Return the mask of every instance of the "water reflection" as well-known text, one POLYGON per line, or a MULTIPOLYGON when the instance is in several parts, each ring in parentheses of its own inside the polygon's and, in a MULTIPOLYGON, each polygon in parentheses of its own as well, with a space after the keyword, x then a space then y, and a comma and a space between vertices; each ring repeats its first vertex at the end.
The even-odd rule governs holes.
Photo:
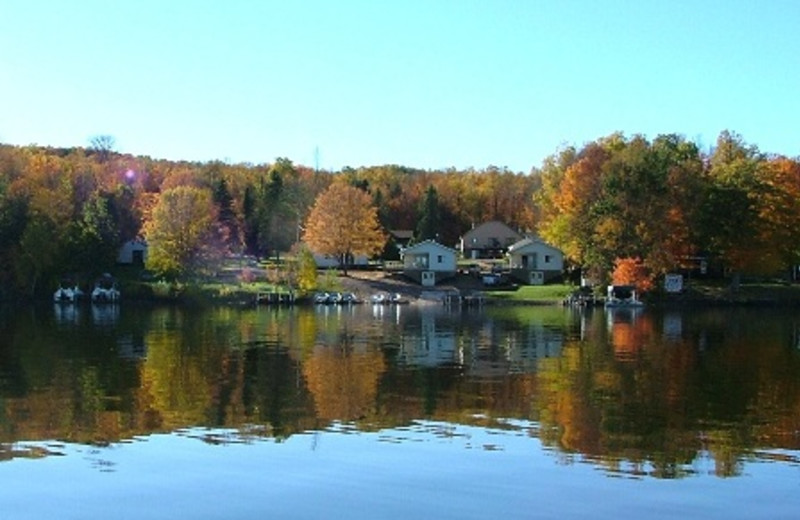
POLYGON ((397 356, 397 362, 406 366, 421 366, 434 367, 439 365, 458 364, 463 364, 463 354, 457 347, 455 331, 452 323, 445 319, 445 315, 439 306, 419 315, 419 322, 414 322, 413 327, 410 323, 404 329, 397 356))
POLYGON ((92 321, 95 326, 101 326, 110 327, 116 325, 119 319, 120 313, 120 309, 118 303, 91 303, 91 311, 92 321))
POLYGON ((616 307, 605 309, 608 325, 608 330, 616 359, 623 362, 635 360, 646 339, 652 335, 652 321, 642 318, 643 309, 639 307, 616 307))
POLYGON ((0 459, 47 456, 59 451, 49 443, 54 440, 101 445, 143 435, 202 427, 227 429, 279 440, 301 433, 334 427, 370 431, 403 428, 421 421, 493 427, 507 421, 521 421, 564 463, 584 462, 604 468, 608 473, 676 478, 692 475, 708 463, 716 476, 740 475, 744 461, 755 458, 795 463, 800 442, 800 356, 797 348, 800 325, 792 314, 739 309, 684 312, 634 309, 490 308, 463 312, 440 307, 380 306, 190 310, 174 308, 142 308, 123 306, 65 308, 60 306, 3 319, 0 337, 0 459), (23 441, 37 448, 20 449, 23 441))
POLYGON ((81 319, 81 315, 83 307, 81 305, 77 305, 73 303, 63 302, 56 302, 54 305, 54 317, 57 324, 64 326, 75 325, 79 323, 81 319))
POLYGON ((53 314, 55 322, 60 326, 75 326, 82 323, 84 315, 88 311, 91 317, 91 321, 93 325, 101 327, 111 327, 115 325, 119 319, 120 311, 118 304, 111 303, 103 304, 99 304, 93 303, 85 305, 81 303, 63 302, 56 302, 53 306, 53 314))

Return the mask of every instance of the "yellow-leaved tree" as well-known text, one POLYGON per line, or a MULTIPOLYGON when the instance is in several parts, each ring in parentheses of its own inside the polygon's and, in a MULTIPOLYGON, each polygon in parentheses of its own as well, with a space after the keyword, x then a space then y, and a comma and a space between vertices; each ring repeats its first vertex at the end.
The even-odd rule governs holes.
POLYGON ((372 256, 382 251, 386 241, 386 236, 380 226, 376 209, 369 194, 364 191, 343 182, 334 182, 329 188, 317 197, 307 219, 303 238, 313 252, 336 257, 346 276, 348 264, 358 255, 372 256))
POLYGON ((317 273, 315 260, 311 251, 306 247, 301 247, 296 255, 298 265, 297 270, 297 283, 299 291, 303 294, 307 294, 317 287, 317 273))
POLYGON ((145 235, 149 245, 147 264, 148 268, 162 275, 179 278, 212 270, 223 253, 219 236, 219 230, 216 225, 217 209, 212 200, 211 192, 206 189, 189 186, 180 186, 164 191, 160 196, 153 210, 150 221, 145 223, 145 235))

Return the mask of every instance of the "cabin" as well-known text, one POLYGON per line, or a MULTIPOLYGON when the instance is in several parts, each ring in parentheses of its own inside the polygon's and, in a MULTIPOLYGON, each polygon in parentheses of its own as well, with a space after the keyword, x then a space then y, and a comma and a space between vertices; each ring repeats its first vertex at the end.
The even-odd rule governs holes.
POLYGON ((400 260, 400 252, 410 244, 414 237, 414 232, 411 230, 388 230, 388 240, 384 248, 382 259, 387 260, 400 260))
POLYGON ((396 245, 399 248, 405 248, 410 244, 414 237, 414 230, 409 230, 402 229, 398 230, 388 230, 389 237, 389 241, 396 245))
POLYGON ((137 238, 126 242, 121 246, 118 252, 117 263, 123 264, 143 266, 147 259, 148 246, 146 241, 142 238, 137 238))
POLYGON ((561 251, 535 237, 527 237, 516 242, 509 247, 507 256, 509 261, 510 277, 520 283, 528 285, 541 285, 558 279, 563 275, 564 263, 564 256, 561 251))
POLYGON ((424 286, 433 286, 441 281, 454 277, 457 271, 457 258, 458 252, 433 240, 427 240, 404 249, 401 254, 403 265, 403 274, 407 277, 424 286))
POLYGON ((490 221, 479 225, 467 232, 461 237, 460 244, 460 249, 462 254, 465 259, 492 259, 503 258, 509 246, 523 238, 522 235, 500 221, 490 221))

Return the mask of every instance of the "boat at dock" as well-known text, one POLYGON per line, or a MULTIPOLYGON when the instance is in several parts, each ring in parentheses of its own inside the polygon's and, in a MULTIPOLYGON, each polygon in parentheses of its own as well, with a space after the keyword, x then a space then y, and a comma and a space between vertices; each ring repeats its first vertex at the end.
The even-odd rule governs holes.
POLYGON ((91 295, 91 301, 94 303, 115 303, 119 301, 121 295, 116 285, 116 280, 109 273, 105 273, 95 281, 95 285, 91 295))
POLYGON ((370 302, 374 305, 402 304, 409 304, 409 300, 404 297, 399 293, 379 293, 371 295, 370 302))
POLYGON ((313 300, 315 304, 352 304, 361 303, 361 301, 355 293, 349 292, 342 293, 338 292, 322 292, 314 294, 313 300))
POLYGON ((63 283, 54 293, 54 302, 59 303, 74 303, 78 301, 83 297, 83 293, 77 285, 70 286, 63 283))
POLYGON ((607 288, 607 293, 605 301, 605 307, 609 308, 626 307, 640 307, 644 306, 643 301, 639 300, 635 286, 629 285, 609 285, 607 288))

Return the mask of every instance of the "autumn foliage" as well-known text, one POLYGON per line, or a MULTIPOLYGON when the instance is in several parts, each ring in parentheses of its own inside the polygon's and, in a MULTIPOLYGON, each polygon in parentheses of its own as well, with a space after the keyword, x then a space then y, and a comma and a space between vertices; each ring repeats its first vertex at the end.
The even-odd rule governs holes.
POLYGON ((185 185, 165 191, 154 209, 152 218, 145 227, 145 233, 149 246, 148 266, 156 272, 177 276, 199 272, 216 264, 216 258, 223 247, 212 247, 215 243, 224 241, 215 225, 217 208, 213 205, 210 192, 185 185))
POLYGON ((377 211, 367 193, 357 188, 341 182, 333 184, 316 199, 308 218, 303 237, 313 251, 336 258, 345 269, 351 258, 360 255, 373 256, 382 250, 386 240, 377 217, 377 211))
POLYGON ((774 274, 800 262, 800 165, 796 158, 765 154, 733 132, 722 132, 711 151, 705 152, 696 144, 675 133, 649 138, 611 134, 579 147, 566 146, 526 174, 501 168, 423 170, 397 165, 368 166, 321 172, 278 157, 272 164, 199 163, 162 160, 114 152, 113 140, 84 148, 19 147, 0 144, 0 298, 48 295, 65 273, 85 282, 115 267, 116 253, 124 242, 148 234, 159 243, 158 229, 166 229, 173 220, 193 223, 213 232, 200 238, 192 255, 185 255, 169 244, 174 256, 157 263, 160 271, 174 273, 202 266, 204 261, 236 253, 280 259, 304 238, 315 251, 342 259, 359 254, 388 256, 392 248, 380 249, 388 230, 416 231, 421 236, 435 236, 439 242, 453 248, 466 231, 483 222, 496 219, 523 233, 534 233, 563 251, 569 264, 601 282, 610 280, 617 258, 640 258, 654 278, 689 265, 701 256, 718 274, 774 274), (168 192, 186 189, 208 193, 203 218, 179 214, 163 217, 168 192))
POLYGON ((770 157, 747 144, 736 134, 722 132, 711 155, 703 155, 697 145, 677 135, 661 135, 651 141, 639 135, 628 138, 620 134, 614 134, 585 145, 582 149, 568 148, 545 161, 542 171, 542 189, 535 195, 541 217, 537 227, 541 236, 563 250, 571 262, 602 279, 604 273, 625 272, 613 275, 643 281, 692 265, 693 259, 702 258, 728 273, 774 274, 800 262, 800 207, 798 201, 798 162, 784 157, 770 157), (649 269, 647 276, 634 274, 632 266, 641 264, 649 269))
POLYGON ((639 291, 644 292, 652 289, 654 285, 652 276, 650 271, 642 262, 640 258, 620 258, 615 260, 615 266, 612 275, 612 284, 617 285, 631 285, 636 287, 639 291))

